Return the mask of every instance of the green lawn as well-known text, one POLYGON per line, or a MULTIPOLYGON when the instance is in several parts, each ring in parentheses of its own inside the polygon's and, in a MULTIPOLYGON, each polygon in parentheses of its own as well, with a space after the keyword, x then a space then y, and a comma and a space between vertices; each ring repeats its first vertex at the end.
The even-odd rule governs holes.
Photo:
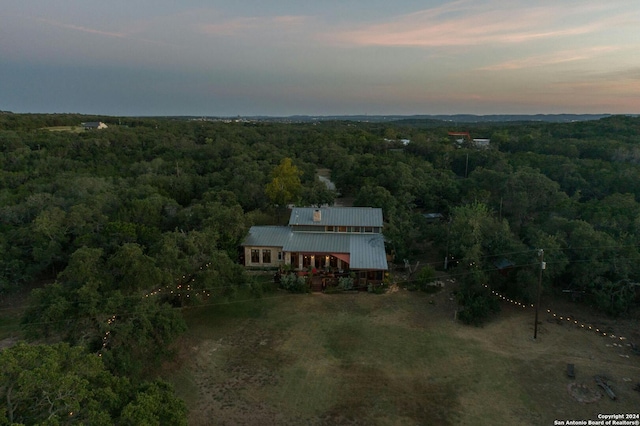
MULTIPOLYGON (((602 351, 583 358, 582 371, 601 369, 619 356, 605 348, 601 337, 577 331, 567 337, 563 328, 541 327, 541 338, 535 343, 530 337, 530 318, 526 312, 506 312, 484 328, 467 327, 452 321, 455 305, 446 291, 433 295, 415 292, 400 291, 392 294, 273 295, 258 299, 193 308, 185 311, 190 330, 181 343, 179 361, 165 369, 165 377, 171 381, 190 408, 190 424, 292 424, 469 425, 546 424, 565 415, 596 419, 597 413, 614 409, 606 399, 587 408, 568 397, 564 363, 580 347, 590 348, 602 344, 602 351), (564 341, 577 347, 561 346, 564 341)), ((629 359, 624 374, 631 375, 634 367, 629 359)), ((618 409, 633 407, 634 401, 625 401, 618 409)), ((629 389, 627 400, 636 396, 629 389)))
MULTIPOLYGON (((504 364, 500 358, 478 349, 478 344, 457 338, 447 327, 438 326, 429 319, 442 317, 441 310, 428 304, 427 295, 405 292, 379 296, 366 294, 310 295, 284 295, 256 300, 196 308, 186 312, 190 330, 183 347, 183 364, 168 376, 191 408, 191 424, 205 424, 211 419, 218 419, 219 424, 272 424, 459 424, 465 421, 463 406, 466 394, 476 392, 482 387, 496 390, 506 399, 519 398, 518 393, 503 395, 501 387, 512 384, 508 374, 487 376, 486 369, 496 369, 504 364)), ((496 424, 486 418, 469 424, 496 424)))

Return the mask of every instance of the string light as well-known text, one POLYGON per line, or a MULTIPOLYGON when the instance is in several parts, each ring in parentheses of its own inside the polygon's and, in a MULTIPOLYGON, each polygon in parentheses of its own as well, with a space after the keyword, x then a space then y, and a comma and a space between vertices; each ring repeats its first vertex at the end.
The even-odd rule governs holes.
MULTIPOLYGON (((102 357, 102 352, 100 351, 106 350, 111 331, 107 329, 102 339, 102 347, 97 356, 102 357)), ((178 290, 185 291, 183 288, 183 282, 180 281, 180 277, 174 280, 179 283, 171 290, 169 285, 165 286, 164 289, 169 291, 169 294, 175 294, 173 290, 178 290)), ((162 292, 163 288, 161 287, 143 295, 143 298, 149 298, 150 296, 154 296, 162 292)), ((116 322, 116 315, 112 315, 106 322, 110 326, 116 322)), ((188 279, 186 275, 182 275, 182 280, 190 280, 190 282, 195 282, 195 275, 190 275, 188 279)), ((211 292, 202 290, 202 297, 211 297, 211 292)), ((194 290, 191 286, 191 284, 186 284, 186 291, 189 292, 194 290)), ((206 263, 204 267, 208 268, 212 263, 206 263)), ((186 293, 186 297, 190 299, 190 294, 186 293)), ((195 296, 200 296, 200 292, 198 291, 195 296)), ((199 266, 199 270, 203 270, 203 266, 199 266)), ((181 297, 182 293, 178 293, 177 296, 181 297)))
MULTIPOLYGON (((604 337, 621 340, 622 341, 627 339, 622 336, 617 336, 613 334, 602 331, 598 328, 595 328, 591 325, 585 324, 570 316, 560 315, 550 309, 546 309, 547 313, 553 316, 556 320, 563 321, 571 322, 575 325, 582 329, 594 331, 604 337)), ((512 299, 510 299, 496 291, 491 289, 487 284, 482 285, 491 291, 491 294, 504 301, 511 303, 511 304, 525 308, 527 307, 527 305, 512 299)), ((533 308, 535 304, 530 304, 530 307, 533 308)))

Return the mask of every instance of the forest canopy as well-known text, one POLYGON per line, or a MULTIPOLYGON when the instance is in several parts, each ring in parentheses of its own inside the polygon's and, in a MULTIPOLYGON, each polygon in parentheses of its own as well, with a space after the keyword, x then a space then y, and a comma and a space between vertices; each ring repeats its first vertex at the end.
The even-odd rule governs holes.
MULTIPOLYGON (((0 296, 33 289, 22 320, 25 337, 72 346, 22 347, 3 354, 4 358, 32 351, 46 358, 96 356, 101 365, 92 365, 93 379, 108 387, 121 378, 133 381, 127 393, 150 392, 163 399, 164 385, 143 380, 167 355, 186 326, 179 308, 212 300, 231 300, 240 290, 259 295, 263 290, 238 262, 238 246, 251 226, 277 223, 274 208, 288 204, 315 205, 332 202, 338 193, 358 206, 380 207, 384 214, 387 249, 397 264, 425 257, 426 250, 447 262, 448 272, 462 283, 460 302, 471 308, 469 322, 485 319, 496 309, 483 285, 490 280, 496 290, 525 302, 533 301, 538 273, 538 249, 544 249, 547 265, 543 283, 546 294, 570 294, 612 316, 625 315, 637 306, 640 285, 640 118, 613 116, 596 121, 569 123, 476 124, 454 129, 450 123, 417 120, 379 123, 336 121, 304 123, 202 121, 181 119, 0 114, 0 283, 0 296), (447 132, 460 129, 492 140, 488 148, 454 141, 447 132), (90 131, 51 131, 51 126, 77 126, 84 121, 104 121, 109 128, 90 131), (328 169, 337 191, 328 191, 318 178, 318 169, 328 169), (444 219, 434 223, 426 220, 424 213, 439 213, 444 219)), ((137 413, 131 398, 128 413, 137 413)), ((104 398, 84 391, 87 398, 104 398)), ((444 261, 430 266, 442 270, 444 261)))

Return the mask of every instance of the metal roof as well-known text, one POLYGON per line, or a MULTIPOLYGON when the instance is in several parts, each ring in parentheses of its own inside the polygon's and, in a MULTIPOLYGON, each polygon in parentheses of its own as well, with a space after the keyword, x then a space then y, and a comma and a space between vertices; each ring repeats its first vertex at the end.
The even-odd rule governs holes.
POLYGON ((293 232, 292 237, 289 241, 283 248, 284 251, 293 252, 326 253, 350 253, 350 234, 328 234, 308 232, 293 232))
POLYGON ((261 247, 282 247, 282 250, 288 252, 325 254, 341 253, 350 254, 350 269, 384 270, 388 269, 384 244, 384 238, 382 234, 353 234, 305 232, 293 232, 290 227, 278 226, 255 226, 250 228, 249 234, 241 245, 261 247))
POLYGON ((350 244, 350 263, 349 265, 351 269, 386 270, 388 269, 384 244, 384 237, 380 234, 351 235, 350 244))
POLYGON ((292 234, 290 227, 280 226, 252 226, 242 244, 247 246, 282 247, 286 245, 292 234))
POLYGON ((329 226, 362 226, 383 227, 383 220, 382 209, 370 207, 323 207, 319 208, 305 207, 293 207, 288 225, 306 225, 329 226), (315 211, 320 211, 320 221, 313 220, 315 211))

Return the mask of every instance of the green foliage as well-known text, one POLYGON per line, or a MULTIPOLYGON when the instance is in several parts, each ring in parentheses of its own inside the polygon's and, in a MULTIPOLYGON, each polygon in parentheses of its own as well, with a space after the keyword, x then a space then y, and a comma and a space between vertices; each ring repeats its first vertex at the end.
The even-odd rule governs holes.
POLYGON ((380 283, 381 284, 368 283, 367 287, 367 291, 370 293, 377 294, 385 294, 388 288, 388 284, 384 282, 380 283))
POLYGON ((349 276, 342 276, 344 277, 339 277, 338 282, 338 288, 344 291, 349 291, 354 289, 354 281, 353 277, 349 276))
POLYGON ((421 268, 416 277, 417 284, 421 290, 426 290, 429 283, 433 281, 435 277, 435 270, 430 266, 426 266, 421 268))
POLYGON ((333 205, 334 202, 337 195, 336 191, 329 189, 326 184, 318 179, 315 179, 311 185, 303 187, 302 192, 302 205, 311 206, 333 205))
POLYGON ((459 292, 457 296, 458 303, 464 307, 459 311, 458 318, 464 323, 478 326, 485 322, 494 314, 500 311, 500 305, 496 298, 483 288, 468 288, 459 292))
POLYGON ((622 316, 628 312, 636 297, 636 290, 640 285, 640 283, 634 282, 627 279, 621 280, 615 283, 610 281, 605 278, 599 277, 593 284, 592 292, 595 297, 596 306, 604 312, 613 317, 617 317, 622 316))
POLYGON ((187 425, 186 417, 187 411, 184 402, 176 398, 173 394, 173 389, 165 382, 158 381, 150 383, 146 383, 139 387, 132 401, 127 404, 122 411, 121 418, 121 424, 134 426, 141 425, 187 425))
POLYGON ((278 206, 285 206, 294 201, 299 197, 302 186, 301 185, 300 177, 302 173, 292 162, 291 158, 285 157, 275 169, 271 173, 271 180, 266 186, 265 191, 272 203, 278 206))
MULTIPOLYGON (((238 292, 258 297, 270 287, 249 280, 237 262, 237 247, 253 223, 273 224, 272 207, 300 201, 312 205, 331 203, 335 195, 315 178, 318 167, 328 167, 340 193, 355 198, 355 205, 382 207, 385 221, 384 236, 396 259, 414 259, 448 247, 454 275, 460 283, 461 319, 470 323, 485 321, 496 309, 481 285, 490 281, 515 299, 532 300, 537 279, 536 249, 545 248, 544 292, 554 288, 585 291, 585 299, 609 315, 622 315, 633 309, 640 275, 640 118, 614 117, 592 122, 558 124, 540 123, 469 125, 472 133, 492 136, 492 149, 455 148, 447 136, 451 123, 411 121, 394 123, 323 122, 315 125, 296 123, 232 123, 122 118, 120 127, 113 118, 50 114, 44 115, 0 114, 0 292, 16 291, 26 284, 54 282, 33 291, 22 322, 29 337, 80 344, 101 355, 108 369, 137 378, 159 362, 185 327, 180 311, 169 307, 192 303, 184 292, 144 298, 149 291, 188 283, 194 292, 206 290, 213 300, 228 300, 238 292), (105 132, 50 132, 37 129, 50 126, 73 126, 82 121, 105 121, 113 125, 105 132), (388 152, 384 136, 412 139, 402 152, 388 152), (439 212, 452 221, 427 225, 420 213, 439 212), (504 259, 515 265, 512 271, 498 274, 495 264, 504 259)), ((142 389, 116 381, 99 401, 111 401, 107 413, 83 418, 85 424, 177 424, 181 422, 154 404, 168 392, 161 384, 142 389), (113 414, 129 405, 125 418, 113 414)), ((305 278, 292 276, 282 286, 292 292, 309 291, 305 278)), ((92 398, 76 379, 63 379, 62 385, 78 386, 78 398, 92 398)), ((428 272, 421 272, 417 280, 428 283, 428 272)), ((80 417, 60 419, 61 424, 80 417)))
POLYGON ((84 424, 101 425, 124 424, 186 424, 186 408, 183 402, 175 397, 171 388, 164 382, 143 383, 134 387, 129 380, 111 375, 105 368, 100 357, 86 352, 83 348, 70 346, 62 343, 53 345, 30 345, 19 343, 13 347, 0 351, 0 397, 6 405, 4 412, 0 412, 0 424, 84 424))
POLYGON ((310 292, 310 288, 307 282, 307 278, 303 276, 299 276, 294 273, 282 275, 280 281, 280 286, 284 289, 292 293, 306 293, 310 292))

